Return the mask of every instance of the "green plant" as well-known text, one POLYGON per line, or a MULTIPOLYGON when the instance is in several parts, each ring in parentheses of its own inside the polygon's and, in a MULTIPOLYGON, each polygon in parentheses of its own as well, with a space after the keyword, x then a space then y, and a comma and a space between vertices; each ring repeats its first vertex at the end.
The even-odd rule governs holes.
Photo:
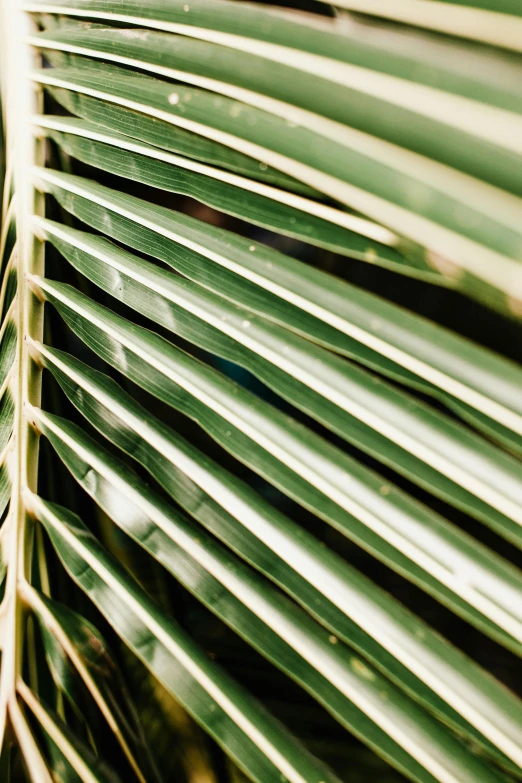
POLYGON ((225 781, 243 774, 259 783, 357 780, 352 758, 329 769, 328 741, 337 722, 403 775, 420 783, 485 783, 522 778, 522 706, 518 697, 421 617, 424 607, 442 605, 458 619, 463 648, 474 627, 476 644, 517 657, 522 651, 522 581, 516 553, 522 542, 522 371, 516 362, 522 307, 521 10, 517 1, 343 0, 340 11, 314 4, 314 13, 221 0, 2 0, 2 97, 7 160, 3 203, 0 384, 1 639, 0 710, 1 779, 36 781, 225 781), (223 666, 203 649, 214 618, 224 635, 223 666), (284 713, 301 688, 307 698, 284 713), (282 696, 268 698, 271 681, 282 696))

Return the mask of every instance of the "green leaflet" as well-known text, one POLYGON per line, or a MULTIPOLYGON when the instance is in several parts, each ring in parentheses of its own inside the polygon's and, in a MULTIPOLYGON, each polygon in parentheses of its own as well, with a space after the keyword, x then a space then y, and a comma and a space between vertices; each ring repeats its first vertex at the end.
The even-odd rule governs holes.
MULTIPOLYGON (((66 209, 96 227, 103 223, 105 229, 114 238, 127 240, 137 249, 148 251, 191 279, 250 310, 260 313, 318 343, 371 366, 401 381, 425 387, 418 377, 347 334, 343 334, 330 323, 290 301, 285 301, 270 288, 279 288, 277 278, 264 286, 258 284, 262 280, 264 267, 271 276, 271 270, 283 280, 289 276, 296 278, 302 277, 308 290, 324 287, 325 280, 332 290, 343 282, 323 273, 316 275, 314 269, 260 244, 252 244, 234 234, 220 230, 208 233, 209 225, 192 218, 185 222, 171 224, 167 236, 163 236, 161 227, 155 224, 147 225, 134 213, 122 214, 115 204, 111 210, 96 206, 94 199, 70 192, 44 180, 41 185, 50 191, 66 209), (237 275, 233 270, 239 260, 249 262, 243 274, 237 275), (219 261, 230 257, 231 269, 219 261), (130 239, 129 226, 135 239, 130 239)), ((37 222, 36 227, 54 238, 57 227, 47 222, 37 222)), ((162 217, 167 219, 180 214, 164 210, 162 217)), ((288 299, 297 298, 288 290, 288 299)), ((355 288, 353 298, 359 294, 355 288)))
MULTIPOLYGON (((222 132, 242 136, 258 146, 271 145, 273 151, 349 183, 352 188, 341 188, 336 192, 320 187, 327 194, 439 253, 490 283, 500 283, 501 270, 494 276, 486 268, 486 259, 495 257, 516 285, 517 267, 502 256, 521 261, 521 238, 515 223, 508 229, 505 216, 496 222, 484 205, 480 220, 472 207, 473 197, 459 198, 458 189, 468 191, 460 174, 455 173, 456 189, 441 191, 442 172, 427 157, 519 195, 520 190, 511 177, 520 165, 518 146, 512 147, 504 127, 511 122, 513 133, 520 133, 522 122, 518 116, 502 113, 494 120, 487 112, 488 134, 481 138, 483 112, 477 103, 475 121, 463 131, 451 123, 471 106, 453 107, 442 124, 436 116, 423 117, 414 110, 422 101, 412 101, 412 110, 389 103, 390 88, 384 90, 382 99, 308 73, 305 81, 295 68, 209 42, 148 31, 135 32, 95 26, 76 28, 68 24, 63 31, 54 29, 33 41, 47 48, 85 54, 127 64, 203 87, 229 97, 213 99, 212 118, 204 124, 217 122, 222 132), (465 237, 471 241, 482 258, 471 262, 464 257, 465 237), (230 99, 243 101, 236 111, 230 99), (499 255, 487 256, 486 246, 499 255), (397 145, 394 155, 389 143, 397 145), (269 121, 274 127, 267 133, 269 121)), ((181 113, 183 121, 198 122, 195 108, 197 95, 192 95, 188 101, 172 90, 164 95, 161 116, 181 113)), ((95 90, 104 66, 80 62, 89 79, 89 87, 95 90)), ((63 86, 52 80, 65 75, 58 70, 47 83, 63 86)), ((452 178, 451 169, 446 169, 446 182, 452 178)))
MULTIPOLYGON (((289 48, 304 54, 301 58, 294 56, 294 65, 302 70, 321 67, 323 58, 367 69, 484 102, 513 111, 520 111, 520 85, 517 78, 516 61, 503 60, 495 61, 479 48, 453 42, 454 58, 448 58, 448 48, 432 38, 409 35, 403 30, 396 37, 390 29, 385 37, 361 25, 354 30, 345 26, 340 33, 336 31, 334 23, 326 27, 306 25, 299 17, 286 18, 273 7, 239 6, 225 0, 197 0, 188 7, 180 0, 169 2, 157 0, 145 6, 137 0, 129 0, 115 8, 102 0, 60 0, 51 5, 69 15, 111 21, 134 22, 139 25, 221 42, 240 50, 256 51, 273 60, 281 61, 289 48), (471 57, 478 68, 471 72, 463 66, 462 57, 471 57), (404 50, 394 46, 406 38, 408 45, 404 50), (420 68, 429 63, 430 70, 420 68), (488 65, 488 73, 483 72, 488 65)), ((41 0, 27 4, 32 11, 45 10, 51 3, 41 0)), ((515 0, 505 13, 520 15, 520 10, 515 0)), ((343 77, 334 71, 327 75, 332 81, 340 81, 343 77)), ((499 3, 490 3, 490 10, 500 11, 499 3)), ((390 6, 381 6, 381 11, 384 15, 390 6)))
POLYGON ((24 597, 37 619, 42 635, 47 662, 55 683, 81 718, 85 718, 97 744, 100 732, 108 729, 114 734, 139 781, 160 781, 144 742, 142 731, 132 700, 105 640, 94 626, 75 612, 29 587, 24 588, 24 597), (106 722, 100 725, 100 712, 106 722), (85 698, 86 690, 90 697, 85 698))
MULTIPOLYGON (((319 700, 335 717, 393 764, 415 778, 424 779, 425 775, 378 727, 380 720, 391 719, 394 724, 404 728, 398 734, 408 738, 407 749, 415 759, 417 747, 430 756, 433 748, 429 732, 436 728, 412 703, 400 698, 388 682, 322 629, 238 560, 145 488, 131 473, 73 425, 45 414, 38 414, 38 425, 49 438, 68 467, 115 521, 199 598, 249 642, 319 700), (343 698, 343 693, 370 714, 370 719, 343 698), (424 727, 419 734, 413 729, 414 725, 424 727), (91 479, 84 481, 88 471, 91 479)), ((449 760, 459 756, 448 736, 441 735, 440 742, 449 760)))
MULTIPOLYGON (((277 7, 237 6, 230 2, 218 2, 211 0, 197 0, 188 7, 180 0, 155 0, 145 6, 137 0, 129 0, 119 3, 117 8, 103 0, 58 0, 54 2, 43 0, 26 2, 27 9, 43 12, 51 7, 67 14, 110 21, 131 21, 135 18, 136 24, 176 32, 180 32, 197 37, 209 37, 210 30, 228 33, 227 44, 241 48, 241 40, 236 36, 245 36, 254 43, 258 40, 370 68, 465 95, 476 96, 475 90, 487 90, 488 85, 468 73, 456 63, 441 57, 432 63, 435 73, 429 74, 413 67, 430 59, 425 50, 428 44, 425 37, 413 51, 402 52, 399 57, 386 39, 378 46, 372 46, 371 33, 364 37, 364 30, 358 30, 358 37, 344 27, 341 34, 336 32, 333 24, 330 30, 304 24, 297 16, 289 19, 277 14, 277 7), (346 46, 346 37, 350 37, 350 47, 346 46)), ((517 0, 483 0, 472 4, 467 0, 441 0, 449 4, 471 6, 468 19, 476 21, 480 18, 471 9, 485 9, 508 15, 521 16, 517 0)), ((384 16, 397 12, 398 3, 395 7, 374 5, 367 1, 359 10, 384 16)), ((506 84, 495 83, 496 92, 479 95, 485 101, 487 96, 493 101, 502 99, 502 88, 507 89, 506 84)), ((357 1, 342 0, 337 6, 358 8, 357 1)), ((277 52, 265 47, 266 56, 277 57, 277 52)), ((453 42, 453 50, 458 50, 458 42, 453 42)), ((473 51, 469 46, 467 52, 471 56, 473 51)), ((515 20, 503 20, 505 25, 515 20)), ((480 49, 476 55, 480 62, 480 49)), ((450 9, 445 9, 445 19, 450 9)))
POLYGON ((154 395, 197 421, 225 448, 278 487, 360 545, 415 582, 517 653, 522 655, 522 613, 518 618, 514 607, 522 606, 522 574, 452 526, 396 488, 387 486, 383 496, 383 480, 298 423, 154 334, 146 332, 63 284, 40 280, 38 284, 48 300, 54 304, 74 332, 112 366, 154 395))
POLYGON ((242 310, 191 282, 172 276, 96 237, 82 234, 80 247, 76 250, 81 235, 68 233, 64 243, 54 229, 50 235, 76 267, 104 289, 121 298, 133 308, 202 347, 245 366, 280 394, 336 432, 419 483, 482 519, 512 541, 520 543, 520 526, 509 518, 517 519, 514 506, 505 515, 487 505, 468 479, 459 478, 463 471, 478 470, 474 478, 491 483, 492 471, 499 471, 499 456, 507 469, 515 499, 519 482, 519 465, 497 451, 491 457, 491 446, 425 405, 411 399, 363 372, 246 310, 242 310), (391 424, 398 414, 390 412, 394 402, 401 411, 401 423, 406 426, 405 415, 416 417, 409 432, 417 442, 417 452, 411 441, 404 447, 404 432, 386 433, 386 416, 391 424), (431 449, 445 434, 451 442, 440 448, 438 462, 428 461, 422 440, 431 449), (481 474, 478 454, 486 458, 488 466, 481 474), (336 378, 327 390, 316 382, 336 378), (347 400, 347 388, 358 404, 354 408, 347 400), (454 460, 446 469, 441 465, 440 458, 454 460), (337 398, 331 397, 331 390, 336 383, 337 398), (375 424, 374 414, 379 414, 379 425, 375 424))
POLYGON ((137 140, 173 154, 178 154, 193 160, 212 165, 229 172, 282 189, 286 192, 299 194, 305 197, 325 198, 318 191, 265 164, 211 139, 180 127, 174 127, 169 123, 135 110, 129 110, 114 103, 110 103, 64 89, 48 86, 48 92, 65 108, 102 128, 121 133, 131 140, 137 140))
POLYGON ((149 145, 133 143, 121 134, 104 133, 94 124, 67 118, 40 118, 39 124, 48 131, 48 135, 73 157, 118 175, 156 187, 190 196, 219 210, 282 234, 345 255, 401 271, 405 264, 405 259, 392 249, 344 228, 342 224, 366 227, 367 221, 304 199, 300 199, 273 188, 257 188, 252 180, 228 177, 220 170, 210 169, 200 172, 195 163, 177 156, 171 160, 149 145), (332 221, 316 216, 313 212, 325 213, 332 221), (281 199, 294 203, 302 209, 284 203, 281 199), (121 155, 120 149, 129 150, 128 154, 121 155))
MULTIPOLYGON (((3 333, 0 342, 0 376, 1 380, 0 387, 0 520, 9 502, 11 493, 11 481, 7 463, 11 446, 15 412, 15 402, 9 384, 12 368, 15 358, 17 344, 16 327, 10 318, 4 325, 3 333)), ((7 564, 7 557, 3 557, 4 553, 0 557, 0 584, 5 576, 5 568, 7 564)))
POLYGON ((8 470, 4 460, 0 466, 0 518, 1 518, 9 502, 11 493, 11 482, 8 470))
MULTIPOLYGON (((472 681, 469 677, 470 661, 463 656, 360 574, 327 549, 321 549, 312 537, 270 506, 240 481, 148 415, 112 380, 63 353, 40 345, 37 349, 41 361, 51 371, 73 403, 91 423, 119 447, 143 464, 176 500, 220 537, 225 536, 232 546, 251 562, 255 549, 251 546, 256 539, 269 548, 299 575, 298 583, 306 581, 374 638, 451 705, 458 705, 459 712, 476 726, 513 760, 518 759, 520 742, 514 738, 520 727, 513 724, 513 714, 522 708, 519 702, 476 669, 472 681), (215 512, 219 505, 227 514, 218 516, 215 512), (509 703, 505 712, 503 704, 507 698, 509 703), (240 523, 239 527, 232 522, 232 516, 240 523)), ((260 568, 266 572, 267 563, 265 558, 260 568)), ((293 593, 299 601, 299 593, 293 593)))
POLYGON ((174 128, 165 122, 137 111, 122 109, 118 106, 94 99, 87 98, 85 104, 81 96, 62 89, 51 88, 52 95, 67 108, 83 116, 82 105, 87 115, 86 119, 91 120, 96 124, 122 133, 130 139, 137 139, 162 149, 233 172, 242 176, 309 197, 314 196, 321 198, 321 194, 317 190, 270 166, 249 156, 215 141, 180 127, 174 128), (76 105, 80 111, 75 110, 76 105))
POLYGON ((16 294, 18 281, 17 280, 17 273, 15 269, 10 269, 6 274, 2 282, 2 289, 0 293, 0 304, 1 318, 4 319, 9 311, 16 294))
POLYGON ((260 783, 279 782, 283 774, 290 782, 301 783, 316 780, 337 781, 336 777, 314 759, 228 676, 209 660, 174 622, 160 613, 144 592, 102 548, 75 514, 35 497, 33 501, 33 510, 46 529, 63 563, 73 578, 86 592, 125 642, 142 661, 252 778, 260 783))
MULTIPOLYGON (((14 218, 15 206, 16 203, 14 198, 12 198, 3 216, 3 220, 1 232, 0 245, 0 272, 3 278, 10 262, 12 258, 13 252, 16 245, 16 222, 14 218)), ((2 286, 4 283, 4 279, 2 279, 2 286)))
MULTIPOLYGON (((66 25, 53 27, 34 40, 41 47, 73 52, 143 68, 161 77, 172 77, 243 101, 280 116, 290 122, 295 119, 333 141, 352 147, 348 137, 337 124, 354 128, 411 150, 496 184, 501 176, 503 187, 508 180, 512 146, 501 132, 502 124, 520 129, 519 118, 489 109, 487 135, 478 127, 462 123, 459 110, 480 111, 482 105, 454 98, 450 105, 453 111, 443 112, 444 103, 442 98, 440 113, 445 120, 423 115, 423 89, 417 90, 417 105, 399 102, 390 91, 365 90, 363 78, 349 80, 347 73, 342 84, 329 79, 317 68, 308 70, 306 78, 290 56, 287 62, 277 62, 248 50, 241 51, 209 41, 148 30, 120 29, 98 25, 78 25, 68 21, 66 25), (290 105, 305 112, 289 111, 290 105), (494 164, 501 170, 495 173, 494 164), (324 122, 324 117, 335 122, 324 122)), ((399 81, 394 83, 397 94, 408 87, 399 81)), ((435 102, 439 96, 435 91, 427 94, 435 102)), ((301 134, 295 133, 295 143, 299 144, 301 134)), ((442 212, 444 208, 440 203, 437 211, 442 212)))
POLYGON ((473 406, 478 412, 477 425, 484 421, 486 413, 495 421, 503 423, 506 435, 510 428, 516 433, 521 429, 522 405, 518 391, 522 381, 522 371, 516 365, 429 321, 328 274, 264 246, 184 215, 95 184, 81 178, 39 170, 37 177, 40 187, 53 194, 66 209, 103 232, 165 262, 190 278, 310 338, 408 384, 436 394, 441 390, 457 397, 469 408, 473 406))
POLYGON ((9 441, 13 427, 14 413, 14 401, 10 390, 7 388, 0 400, 0 455, 3 455, 5 449, 9 441))
POLYGON ((120 779, 105 763, 101 763, 94 756, 91 750, 78 740, 57 715, 42 703, 25 684, 21 682, 19 689, 22 699, 35 718, 41 730, 47 751, 50 770, 61 783, 119 783, 120 779))
MULTIPOLYGON (((278 9, 240 6, 225 0, 197 0, 188 7, 180 0, 167 3, 156 0, 145 6, 141 2, 129 0, 115 8, 102 0, 61 0, 51 3, 41 0, 26 4, 32 10, 43 11, 50 6, 61 9, 63 13, 101 20, 129 22, 134 19, 137 24, 211 40, 218 40, 234 48, 243 49, 247 38, 251 49, 277 61, 285 54, 278 47, 288 48, 304 53, 305 57, 295 58, 295 65, 303 70, 323 65, 321 60, 308 54, 368 69, 485 102, 514 111, 519 111, 520 86, 517 79, 515 63, 501 63, 500 67, 489 58, 489 79, 479 70, 481 78, 465 69, 457 57, 449 61, 442 46, 439 51, 434 42, 426 39, 419 41, 411 36, 406 50, 396 50, 392 33, 375 43, 372 31, 359 27, 355 31, 345 28, 338 34, 333 24, 330 30, 303 24, 297 16, 290 20, 273 12, 278 9), (429 63, 431 71, 420 67, 429 63)), ((487 54, 462 46, 460 52, 455 42, 454 49, 462 56, 474 57, 478 64, 484 66, 487 54)), ((507 13, 520 14, 515 0, 507 13)), ((342 78, 334 72, 328 76, 334 81, 342 78)), ((498 4, 492 2, 490 10, 499 10, 498 4)))
POLYGON ((247 307, 274 319, 305 336, 399 381, 438 397, 489 436, 508 446, 515 453, 522 454, 522 438, 494 418, 503 419, 517 430, 520 406, 518 389, 522 383, 522 373, 515 365, 428 321, 331 276, 260 245, 238 242, 238 236, 214 229, 197 221, 180 222, 175 214, 166 210, 151 209, 136 198, 108 200, 106 210, 97 203, 104 196, 115 197, 115 191, 74 188, 74 180, 59 178, 57 187, 54 180, 44 180, 44 186, 54 194, 66 208, 90 224, 148 254, 152 254, 192 279, 247 307), (457 400, 447 392, 457 393, 464 402, 457 400))
MULTIPOLYGON (((444 270, 445 258, 456 266, 448 273, 459 278, 460 287, 472 296, 487 297, 495 307, 514 312, 520 295, 520 238, 514 238, 519 229, 515 216, 520 209, 519 201, 497 190, 495 198, 501 199, 503 208, 491 237, 513 240, 510 252, 506 245, 502 251, 492 249, 484 236, 467 237, 452 222, 463 204, 469 209, 477 193, 475 217, 465 224, 480 231, 488 225, 488 205, 493 197, 489 189, 485 195, 478 180, 472 182, 449 169, 439 172, 431 189, 425 181, 435 164, 425 159, 399 153, 392 158, 396 165, 404 163, 405 169, 400 172, 390 167, 390 149, 378 154, 373 146, 385 143, 375 139, 358 149, 347 147, 329 138, 327 143, 304 122, 298 126, 253 107, 189 87, 173 94, 171 84, 140 76, 129 76, 127 71, 76 58, 72 69, 46 69, 35 76, 39 81, 52 87, 64 88, 123 105, 220 141, 269 162, 309 183, 317 186, 327 195, 383 224, 396 233, 428 248, 425 264, 444 270), (459 193, 458 208, 454 205, 447 220, 441 215, 417 215, 415 211, 421 205, 439 205, 443 211, 459 193), (437 189, 442 181, 449 190, 443 194, 437 189), (427 172, 419 181, 419 170, 427 172)), ((518 164, 515 156, 511 155, 508 169, 511 174, 518 164)), ((408 244, 399 243, 398 247, 409 253, 408 244)))
MULTIPOLYGON (((299 618, 289 603, 246 567, 225 548, 220 546, 186 517, 177 512, 143 484, 129 469, 79 428, 66 420, 34 410, 35 424, 48 438, 59 455, 76 479, 116 523, 139 543, 214 612, 265 655, 295 678, 335 714, 335 698, 329 706, 325 681, 318 690, 314 690, 315 677, 301 664, 290 664, 288 648, 283 645, 279 658, 273 632, 254 615, 265 607, 264 596, 271 596, 270 605, 299 618)), ((404 690, 465 736, 471 735, 487 755, 496 752, 475 730, 432 693, 406 669, 391 658, 387 652, 353 625, 344 635, 367 659, 372 661, 404 690)), ((336 629, 349 626, 349 621, 341 619, 336 629)), ((354 722, 350 727, 361 736, 360 725, 354 722)), ((337 643, 337 636, 328 635, 329 644, 337 643)), ((505 758, 499 757, 500 763, 506 764, 505 758)), ((371 740, 371 732, 365 739, 371 740)))
POLYGON ((4 386, 15 359, 17 343, 17 334, 16 325, 10 317, 4 324, 1 331, 0 352, 0 390, 4 386))
POLYGON ((168 210, 152 209, 142 201, 131 198, 118 198, 115 191, 74 187, 80 180, 58 178, 58 187, 46 176, 43 185, 69 210, 86 222, 119 240, 158 258, 190 278, 241 304, 274 320, 335 351, 348 356, 401 382, 439 397, 466 419, 515 453, 522 454, 522 439, 517 433, 482 412, 487 408, 493 415, 510 416, 520 408, 518 390, 522 382, 519 368, 458 336, 358 288, 258 244, 241 243, 231 232, 212 231, 212 227, 197 221, 180 222, 177 215, 168 210), (433 379, 444 389, 458 392, 464 400, 476 403, 473 409, 419 377, 433 379), (107 195, 112 198, 103 207, 98 203, 107 195), (493 388, 497 399, 490 399, 493 388), (187 226, 197 230, 187 233, 187 226))

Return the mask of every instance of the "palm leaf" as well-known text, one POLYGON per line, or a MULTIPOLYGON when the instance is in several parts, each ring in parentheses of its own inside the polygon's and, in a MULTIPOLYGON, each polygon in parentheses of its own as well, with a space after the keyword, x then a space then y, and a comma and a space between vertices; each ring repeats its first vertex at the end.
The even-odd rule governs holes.
POLYGON ((342 1, 335 16, 221 0, 123 0, 0 1, 3 42, 1 76, 5 155, 1 242, 0 335, 0 766, 7 781, 19 780, 18 757, 33 783, 136 781, 150 783, 207 773, 216 783, 246 778, 259 782, 332 783, 348 777, 328 748, 327 730, 310 742, 306 714, 360 740, 401 778, 426 783, 516 780, 522 777, 522 701, 437 628, 437 613, 449 612, 485 646, 515 660, 522 653, 522 574, 517 564, 522 540, 522 371, 515 348, 445 315, 452 306, 497 325, 515 342, 522 308, 520 12, 512 0, 471 5, 449 0, 342 1), (133 666, 212 739, 192 745, 189 762, 174 772, 154 751, 154 737, 169 731, 182 746, 189 734, 144 699, 133 666), (262 692, 262 678, 304 699, 302 710, 262 692), (436 296, 436 316, 409 295, 436 296), (209 617, 220 631, 207 655, 209 617), (244 659, 225 656, 236 643, 244 659), (424 618, 435 605, 435 627, 424 618), (157 591, 150 573, 165 579, 157 591))

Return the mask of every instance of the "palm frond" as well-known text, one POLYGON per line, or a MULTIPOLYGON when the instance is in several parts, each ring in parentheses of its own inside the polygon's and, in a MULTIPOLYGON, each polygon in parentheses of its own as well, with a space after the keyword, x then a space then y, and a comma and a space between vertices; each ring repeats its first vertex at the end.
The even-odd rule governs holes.
POLYGON ((381 758, 380 773, 424 783, 498 783, 522 779, 522 701, 481 664, 479 654, 441 634, 436 612, 446 612, 481 643, 515 661, 522 653, 522 371, 516 346, 522 310, 522 192, 520 12, 513 0, 467 4, 458 0, 347 0, 305 12, 224 0, 56 0, 0 0, 3 45, 1 75, 6 155, 2 212, 0 314, 0 767, 13 783, 20 779, 19 758, 32 783, 199 780, 204 768, 215 783, 246 777, 258 783, 332 783, 355 778, 328 750, 328 727, 312 742, 307 734, 307 709, 325 726, 353 735, 381 758), (133 663, 210 738, 197 764, 175 767, 159 758, 150 737, 168 731, 181 746, 189 735, 155 714, 140 714, 133 663), (269 682, 304 701, 284 712, 263 688, 269 682), (480 317, 509 335, 509 350, 473 326, 480 317), (211 617, 224 641, 205 647, 211 617), (460 307, 467 322, 447 316, 460 307), (435 312, 423 304, 435 295, 435 312))

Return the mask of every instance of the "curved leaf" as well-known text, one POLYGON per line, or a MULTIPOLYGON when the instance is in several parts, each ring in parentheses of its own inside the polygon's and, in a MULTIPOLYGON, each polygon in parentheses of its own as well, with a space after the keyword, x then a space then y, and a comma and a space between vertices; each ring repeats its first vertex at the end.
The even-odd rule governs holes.
POLYGON ((257 704, 221 670, 207 658, 175 623, 161 614, 146 595, 102 548, 75 514, 35 496, 32 501, 32 510, 45 527, 62 561, 73 577, 97 605, 125 642, 143 662, 226 749, 251 778, 260 782, 279 781, 282 774, 293 783, 302 783, 315 778, 335 782, 336 777, 319 764, 257 704))
POLYGON ((384 494, 382 480, 300 425, 152 333, 143 331, 68 287, 48 281, 37 281, 41 290, 79 337, 111 365, 155 396, 198 421, 220 444, 271 482, 381 559, 394 567, 517 653, 522 655, 522 614, 517 615, 515 607, 522 606, 522 574, 441 519, 416 503, 398 489, 387 486, 384 494))
POLYGON ((81 243, 77 251, 68 249, 69 241, 54 240, 80 270, 96 283, 168 329, 173 329, 194 343, 246 367, 280 394, 339 434, 431 489, 470 511, 516 543, 520 543, 520 513, 517 509, 517 495, 521 490, 519 464, 441 414, 319 348, 311 345, 298 336, 187 281, 170 275, 97 237, 74 235, 72 249, 81 243), (503 484, 505 493, 496 502, 494 495, 503 484), (399 415, 402 428, 401 432, 393 425, 399 415))
MULTIPOLYGON (((143 464, 179 503, 194 513, 219 536, 229 538, 232 519, 239 521, 240 539, 232 529, 232 546, 237 551, 247 530, 246 542, 250 549, 255 538, 264 544, 308 583, 382 645, 468 720, 509 757, 517 762, 519 756, 518 725, 513 723, 513 717, 522 706, 511 694, 499 692, 494 682, 475 669, 473 681, 469 678, 470 660, 431 631, 357 571, 326 549, 320 549, 315 539, 270 506, 244 484, 150 416, 144 418, 141 407, 113 381, 64 353, 42 346, 37 347, 39 358, 51 371, 73 403, 92 424, 121 448, 143 464), (227 514, 220 519, 213 511, 219 505, 227 514)), ((252 560, 252 554, 247 550, 247 559, 252 560)))
MULTIPOLYGON (((274 632, 283 638, 292 639, 292 634, 288 635, 292 617, 302 629, 309 627, 312 637, 323 635, 293 609, 291 604, 226 549, 218 545, 187 518, 175 512, 118 460, 76 426, 66 420, 34 410, 35 424, 45 434, 76 479, 116 523, 140 544, 215 613, 267 657, 294 678, 335 714, 336 699, 329 701, 329 689, 325 681, 316 688, 317 677, 303 666, 288 648, 274 638, 274 632)), ((494 748, 432 693, 428 698, 423 687, 404 667, 397 678, 397 664, 389 661, 386 652, 354 627, 349 637, 368 660, 372 660, 402 688, 430 710, 439 714, 443 721, 480 746, 485 754, 495 754, 494 748)), ((351 658, 350 669, 360 672, 367 687, 373 690, 376 686, 381 698, 390 688, 357 658, 351 658)), ((349 721, 338 707, 337 717, 371 745, 372 735, 361 732, 361 720, 349 721)), ((329 649, 339 641, 335 635, 328 635, 329 649)), ((385 739, 376 751, 382 753, 387 744, 385 739)), ((308 642, 304 642, 304 658, 308 653, 308 642)), ((407 709, 410 714, 416 709, 409 703, 407 709)), ((505 765, 507 759, 497 756, 498 761, 505 765)), ((299 633, 293 644, 299 646, 299 633)))

